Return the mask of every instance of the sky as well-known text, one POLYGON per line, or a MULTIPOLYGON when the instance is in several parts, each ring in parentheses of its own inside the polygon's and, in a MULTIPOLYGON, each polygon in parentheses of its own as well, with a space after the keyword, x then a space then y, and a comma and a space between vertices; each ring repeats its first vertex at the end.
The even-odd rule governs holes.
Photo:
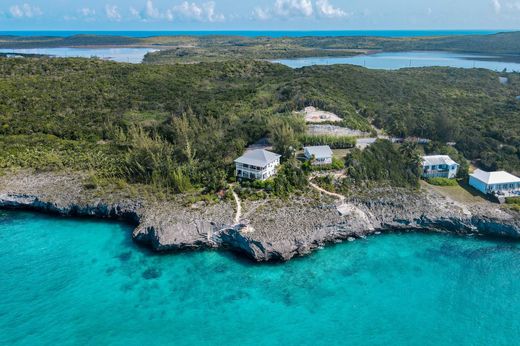
POLYGON ((475 30, 520 29, 520 0, 214 0, 210 1, 198 0, 55 0, 0 0, 0 31, 27 30, 84 30, 88 31, 107 30, 265 30, 475 30))

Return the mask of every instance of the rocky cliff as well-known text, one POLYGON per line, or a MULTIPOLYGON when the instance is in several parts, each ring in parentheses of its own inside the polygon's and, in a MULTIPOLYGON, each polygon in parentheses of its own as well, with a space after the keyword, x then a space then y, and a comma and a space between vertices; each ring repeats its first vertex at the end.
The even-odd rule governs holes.
POLYGON ((471 204, 462 204, 431 191, 414 192, 392 189, 380 189, 340 202, 317 192, 311 192, 288 201, 274 200, 244 203, 243 208, 245 212, 239 225, 233 223, 235 208, 234 201, 222 201, 217 203, 186 205, 181 201, 151 201, 115 193, 97 196, 95 191, 84 188, 81 175, 42 173, 38 174, 18 173, 0 177, 0 207, 35 210, 67 216, 90 216, 121 219, 136 225, 132 235, 135 240, 145 244, 158 251, 170 251, 190 249, 221 248, 239 252, 257 261, 288 260, 296 256, 304 255, 327 243, 354 239, 381 232, 400 230, 439 231, 480 234, 520 238, 520 214, 502 209, 497 205, 486 202, 471 204))

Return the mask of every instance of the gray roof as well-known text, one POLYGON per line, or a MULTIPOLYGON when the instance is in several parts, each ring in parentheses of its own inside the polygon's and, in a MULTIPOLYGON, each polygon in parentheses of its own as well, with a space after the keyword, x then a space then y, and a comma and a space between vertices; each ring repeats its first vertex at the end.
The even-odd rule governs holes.
POLYGON ((308 152, 309 154, 314 156, 316 159, 331 158, 333 155, 331 148, 327 145, 324 146, 314 146, 304 147, 304 150, 308 152))
POLYGON ((433 165, 437 166, 438 165, 459 165, 448 156, 446 155, 433 155, 431 156, 424 156, 422 157, 423 161, 423 165, 433 166, 433 165))
POLYGON ((240 163, 250 165, 261 167, 264 167, 273 162, 279 159, 282 156, 262 149, 247 151, 244 155, 235 160, 236 163, 240 163))

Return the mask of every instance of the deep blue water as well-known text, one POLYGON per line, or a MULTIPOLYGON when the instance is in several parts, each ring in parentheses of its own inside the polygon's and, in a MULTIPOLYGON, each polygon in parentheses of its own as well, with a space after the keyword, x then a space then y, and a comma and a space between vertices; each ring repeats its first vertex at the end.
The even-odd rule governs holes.
POLYGON ((364 240, 327 247, 310 256, 279 265, 256 265, 224 252, 198 252, 164 255, 155 255, 133 244, 130 238, 131 228, 125 224, 55 218, 33 213, 0 211, 0 345, 51 345, 56 344, 129 345, 164 344, 187 345, 329 345, 338 344, 367 345, 509 345, 517 343, 520 332, 520 246, 516 243, 434 234, 379 235, 364 240))
POLYGON ((501 71, 505 69, 509 71, 520 71, 520 63, 500 61, 500 57, 490 60, 482 60, 482 58, 492 58, 483 55, 441 52, 432 51, 434 52, 389 52, 348 57, 324 57, 274 60, 272 61, 294 68, 300 68, 306 66, 320 65, 347 64, 362 66, 372 69, 378 69, 393 70, 412 67, 421 67, 438 66, 464 68, 483 68, 497 71, 501 71))
POLYGON ((200 36, 205 35, 234 35, 252 37, 262 36, 273 37, 292 37, 315 36, 370 36, 393 37, 411 37, 428 36, 461 35, 486 34, 492 34, 500 32, 505 32, 510 30, 354 30, 308 31, 220 31, 215 31, 0 31, 0 35, 33 36, 53 36, 64 37, 82 34, 109 35, 136 37, 167 36, 178 35, 200 36))

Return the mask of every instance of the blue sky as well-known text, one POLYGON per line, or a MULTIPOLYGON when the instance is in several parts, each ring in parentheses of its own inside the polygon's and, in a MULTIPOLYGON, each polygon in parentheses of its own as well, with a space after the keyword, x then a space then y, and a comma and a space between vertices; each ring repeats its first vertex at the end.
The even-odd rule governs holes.
POLYGON ((246 0, 189 0, 92 0, 88 1, 66 0, 0 0, 0 30, 181 30, 353 30, 422 29, 520 29, 520 0, 246 0))

